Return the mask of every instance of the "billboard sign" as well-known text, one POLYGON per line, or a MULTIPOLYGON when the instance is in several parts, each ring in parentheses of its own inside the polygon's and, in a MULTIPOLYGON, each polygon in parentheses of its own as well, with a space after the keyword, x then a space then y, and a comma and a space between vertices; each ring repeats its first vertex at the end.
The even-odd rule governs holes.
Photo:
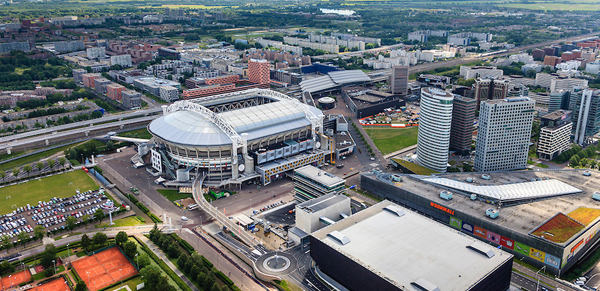
POLYGON ((530 252, 530 247, 526 245, 515 241, 515 246, 514 250, 521 254, 526 255, 524 256, 529 256, 530 252))
POLYGON ((462 228, 462 230, 468 232, 472 234, 474 231, 474 227, 473 225, 463 221, 462 228))
POLYGON ((545 262, 545 252, 532 248, 530 248, 530 257, 535 259, 541 262, 545 262))
POLYGON ((455 228, 460 229, 461 229, 462 224, 462 220, 459 219, 452 216, 450 216, 450 219, 449 224, 455 228))
POLYGON ((482 238, 487 239, 487 231, 484 229, 477 226, 475 226, 474 229, 474 235, 475 235, 482 238))
POLYGON ((549 254, 546 254, 545 257, 545 263, 556 268, 559 268, 560 262, 560 258, 557 257, 549 254))
POLYGON ((497 234, 490 231, 487 231, 486 238, 489 241, 493 242, 497 244, 500 244, 500 235, 497 234))
POLYGON ((514 244, 515 244, 514 240, 512 240, 503 236, 501 236, 500 241, 500 245, 502 245, 502 246, 512 250, 514 249, 514 244))

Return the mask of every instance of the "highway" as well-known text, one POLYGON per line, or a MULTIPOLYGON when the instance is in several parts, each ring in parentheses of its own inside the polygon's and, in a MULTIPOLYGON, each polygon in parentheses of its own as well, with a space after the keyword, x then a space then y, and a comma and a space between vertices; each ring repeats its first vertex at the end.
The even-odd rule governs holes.
MULTIPOLYGON (((23 139, 0 142, 0 151, 22 149, 26 149, 32 146, 43 145, 48 145, 55 142, 67 140, 85 139, 89 139, 88 136, 92 136, 92 133, 96 134, 104 133, 116 129, 138 127, 143 124, 147 124, 158 117, 158 115, 151 115, 142 117, 110 122, 101 124, 91 125, 84 127, 80 127, 73 129, 56 132, 55 131, 47 132, 42 135, 35 135, 23 139)), ((100 119, 95 119, 96 123, 100 119)))
POLYGON ((104 116, 100 118, 67 124, 64 125, 54 126, 42 129, 21 133, 0 138, 0 143, 4 143, 24 139, 29 137, 67 130, 80 127, 88 126, 93 124, 97 124, 115 121, 115 120, 126 119, 139 116, 143 116, 156 114, 162 112, 162 107, 156 107, 150 109, 134 111, 121 114, 113 114, 104 116))

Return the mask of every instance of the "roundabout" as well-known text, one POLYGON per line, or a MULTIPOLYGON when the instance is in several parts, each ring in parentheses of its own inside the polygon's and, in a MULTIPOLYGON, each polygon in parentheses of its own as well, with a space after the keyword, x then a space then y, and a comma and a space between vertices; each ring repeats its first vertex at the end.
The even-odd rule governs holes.
POLYGON ((286 253, 278 252, 272 252, 262 256, 256 261, 256 265, 257 269, 266 274, 273 275, 284 275, 292 272, 295 268, 297 260, 291 255, 286 253))

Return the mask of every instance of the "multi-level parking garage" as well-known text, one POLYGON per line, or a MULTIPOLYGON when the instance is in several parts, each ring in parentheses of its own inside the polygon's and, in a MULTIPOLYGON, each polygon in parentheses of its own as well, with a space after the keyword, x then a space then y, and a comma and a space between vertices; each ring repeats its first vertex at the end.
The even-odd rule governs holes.
POLYGON ((317 132, 323 132, 323 114, 319 109, 302 103, 297 100, 275 91, 260 89, 253 89, 243 91, 177 102, 163 108, 163 116, 156 119, 148 127, 149 132, 153 135, 154 145, 151 158, 153 168, 179 181, 188 181, 190 175, 205 175, 204 184, 218 186, 241 183, 256 178, 262 184, 269 184, 272 180, 284 176, 286 172, 307 164, 317 165, 323 163, 328 148, 322 149, 320 139, 317 132))

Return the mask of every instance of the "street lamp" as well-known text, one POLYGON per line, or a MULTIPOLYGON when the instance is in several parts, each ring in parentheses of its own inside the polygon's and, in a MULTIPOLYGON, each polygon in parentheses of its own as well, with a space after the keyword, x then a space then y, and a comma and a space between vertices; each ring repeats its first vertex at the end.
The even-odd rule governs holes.
POLYGON ((138 253, 136 253, 135 258, 136 256, 137 268, 139 271, 139 260, 138 253))
POLYGON ((54 260, 52 261, 54 265, 54 272, 56 275, 56 261, 54 260))
POLYGON ((121 282, 122 287, 123 286, 123 282, 121 272, 122 269, 119 269, 120 278, 121 282))
POLYGON ((70 257, 69 244, 67 244, 68 256, 69 257, 70 257))
POLYGON ((539 276, 539 272, 540 272, 546 268, 546 266, 543 266, 541 269, 536 272, 537 284, 536 291, 539 290, 539 283, 540 281, 539 276))

